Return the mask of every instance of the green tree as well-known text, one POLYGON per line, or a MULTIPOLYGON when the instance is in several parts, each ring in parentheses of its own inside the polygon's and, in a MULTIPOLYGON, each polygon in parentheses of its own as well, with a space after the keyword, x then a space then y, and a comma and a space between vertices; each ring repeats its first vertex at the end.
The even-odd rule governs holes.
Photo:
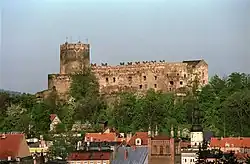
POLYGON ((68 132, 63 134, 55 135, 53 138, 53 145, 49 147, 48 154, 49 159, 62 158, 64 161, 68 155, 72 152, 76 150, 77 146, 77 142, 82 140, 82 135, 80 138, 76 136, 73 135, 73 133, 68 132))

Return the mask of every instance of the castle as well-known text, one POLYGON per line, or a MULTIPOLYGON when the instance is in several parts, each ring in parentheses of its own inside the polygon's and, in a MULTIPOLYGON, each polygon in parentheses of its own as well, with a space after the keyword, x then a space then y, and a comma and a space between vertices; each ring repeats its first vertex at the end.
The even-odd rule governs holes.
POLYGON ((106 63, 102 63, 101 65, 94 64, 90 64, 90 45, 80 42, 76 43, 65 43, 60 46, 60 74, 48 74, 48 90, 37 93, 38 97, 46 97, 51 90, 55 90, 59 97, 65 99, 68 94, 71 80, 69 75, 75 72, 77 72, 90 67, 93 72, 98 79, 100 88, 99 89, 102 94, 111 94, 123 91, 137 91, 135 92, 145 91, 151 88, 157 91, 170 92, 181 92, 186 88, 190 88, 194 80, 197 79, 200 86, 204 85, 208 83, 208 64, 203 60, 197 60, 178 62, 166 62, 162 60, 158 62, 154 61, 130 62, 125 63, 123 62, 116 66, 111 66, 106 63))

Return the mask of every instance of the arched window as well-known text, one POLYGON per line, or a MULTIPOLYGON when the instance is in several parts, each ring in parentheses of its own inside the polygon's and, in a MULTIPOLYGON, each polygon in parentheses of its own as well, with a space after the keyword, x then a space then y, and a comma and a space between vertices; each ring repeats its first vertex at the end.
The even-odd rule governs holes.
POLYGON ((160 155, 163 155, 163 146, 160 146, 160 155))

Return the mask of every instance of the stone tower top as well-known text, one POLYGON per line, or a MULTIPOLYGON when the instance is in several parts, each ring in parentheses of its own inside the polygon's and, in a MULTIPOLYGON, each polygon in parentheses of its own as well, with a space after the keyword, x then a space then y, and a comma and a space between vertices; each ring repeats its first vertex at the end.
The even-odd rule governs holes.
POLYGON ((77 43, 71 43, 65 42, 65 43, 60 45, 60 74, 71 74, 79 71, 84 69, 90 65, 90 44, 81 43, 80 41, 77 43))

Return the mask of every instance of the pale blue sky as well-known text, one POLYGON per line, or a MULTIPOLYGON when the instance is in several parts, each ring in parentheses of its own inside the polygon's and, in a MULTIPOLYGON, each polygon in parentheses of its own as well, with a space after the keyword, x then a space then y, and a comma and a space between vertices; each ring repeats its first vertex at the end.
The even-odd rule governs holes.
POLYGON ((203 58, 208 62, 210 75, 218 74, 222 76, 231 72, 238 71, 250 73, 250 0, 1 0, 0 4, 2 9, 1 20, 1 44, 0 69, 0 88, 18 91, 33 93, 47 88, 47 74, 59 72, 59 45, 65 42, 66 36, 72 37, 72 41, 77 41, 79 37, 83 40, 87 37, 92 47, 91 61, 96 63, 107 62, 113 64, 117 64, 121 61, 156 60, 178 61, 203 58))

